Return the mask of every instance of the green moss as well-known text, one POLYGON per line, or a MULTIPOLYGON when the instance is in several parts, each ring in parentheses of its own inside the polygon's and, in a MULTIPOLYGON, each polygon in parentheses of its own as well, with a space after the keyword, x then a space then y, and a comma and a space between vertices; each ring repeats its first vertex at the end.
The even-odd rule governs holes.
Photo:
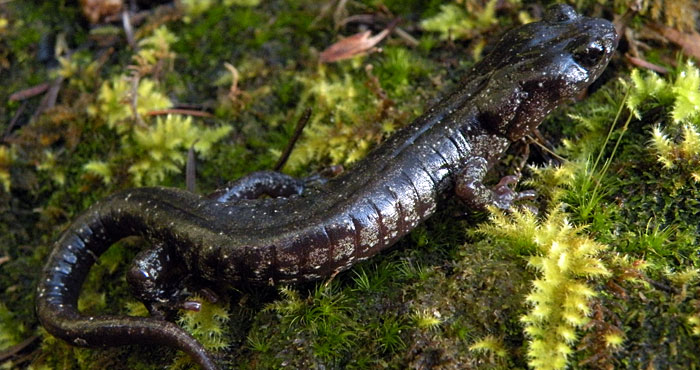
POLYGON ((630 87, 632 91, 627 105, 635 114, 636 118, 641 118, 638 108, 644 106, 647 110, 655 106, 667 106, 673 100, 673 106, 671 113, 674 123, 681 123, 685 122, 699 124, 700 113, 698 113, 698 105, 700 101, 700 73, 693 63, 689 62, 676 71, 677 76, 672 83, 664 80, 651 72, 647 72, 644 78, 638 70, 633 70, 630 76, 631 82, 630 87))
POLYGON ((382 88, 386 91, 392 99, 402 99, 411 93, 412 82, 417 79, 427 77, 430 70, 425 59, 419 58, 413 53, 406 48, 394 47, 388 47, 384 51, 381 62, 375 72, 381 83, 382 88))
MULTIPOLYGON (((525 270, 521 257, 515 256, 504 246, 494 245, 493 241, 483 237, 473 243, 457 243, 458 247, 437 265, 424 268, 421 278, 408 284, 404 290, 403 304, 412 324, 405 340, 408 348, 420 347, 419 351, 403 353, 395 363, 412 365, 419 364, 463 367, 482 366, 489 368, 511 368, 524 366, 523 359, 515 355, 520 350, 511 350, 521 346, 524 340, 518 317, 524 313, 523 298, 527 291, 530 274, 525 270), (499 336, 508 353, 503 357, 469 351, 469 347, 480 340, 490 336, 499 336)), ((435 224, 444 224, 446 220, 438 220, 435 224)))
POLYGON ((35 367, 41 369, 68 368, 87 368, 89 364, 94 363, 97 359, 92 350, 74 347, 64 342, 59 339, 49 335, 42 329, 43 334, 42 337, 44 338, 41 345, 42 351, 46 354, 45 358, 41 359, 34 364, 35 367))
POLYGON ((303 100, 312 100, 318 109, 306 127, 305 136, 292 154, 288 165, 292 170, 308 163, 313 160, 318 161, 330 157, 331 163, 336 164, 351 163, 364 156, 371 146, 371 142, 378 139, 381 135, 380 127, 373 122, 362 121, 376 109, 377 102, 363 83, 365 79, 358 74, 358 66, 347 69, 340 75, 334 73, 321 66, 318 75, 303 79, 302 83, 307 86, 303 100))
POLYGON ((4 350, 21 342, 26 335, 27 330, 22 320, 18 320, 15 313, 9 310, 5 304, 0 304, 0 350, 4 350))
POLYGON ((646 274, 656 273, 635 260, 616 261, 612 264, 613 270, 612 280, 605 284, 616 289, 604 291, 600 298, 601 304, 610 310, 595 313, 598 323, 608 323, 606 328, 582 339, 588 348, 587 354, 579 359, 590 364, 600 364, 600 358, 612 366, 626 366, 634 368, 645 366, 676 368, 692 368, 697 360, 696 348, 700 341, 693 334, 692 321, 687 320, 697 314, 698 291, 685 280, 689 275, 696 276, 694 269, 685 269, 680 271, 680 275, 685 275, 684 279, 679 280, 672 277, 673 273, 665 272, 656 279, 650 279, 646 274), (594 336, 604 339, 610 344, 595 343, 594 336), (616 337, 622 337, 622 343, 614 344, 620 340, 616 337))
MULTIPOLYGON (((301 300, 297 292, 284 287, 280 291, 285 299, 272 303, 267 306, 266 310, 280 315, 280 322, 284 330, 283 335, 295 335, 300 344, 295 351, 309 354, 326 363, 337 364, 347 356, 349 351, 355 343, 357 325, 349 308, 351 300, 345 293, 339 290, 336 284, 318 285, 308 301, 301 300)), ((248 343, 258 343, 259 339, 249 337, 248 343)), ((303 363, 304 359, 299 357, 298 361, 303 363)))
POLYGON ((421 26, 425 31, 439 32, 441 39, 453 39, 470 38, 497 23, 495 16, 495 9, 497 1, 493 0, 489 0, 484 6, 474 5, 476 12, 470 13, 463 5, 451 4, 442 5, 439 13, 432 17, 422 21, 421 26))
POLYGON ((374 0, 370 1, 374 7, 384 6, 396 14, 410 14, 408 15, 418 14, 423 18, 431 16, 438 12, 444 1, 440 0, 431 0, 427 1, 423 0, 374 0))
POLYGON ((384 318, 381 322, 373 322, 370 326, 370 330, 374 331, 374 336, 379 344, 379 348, 382 353, 393 353, 403 351, 406 347, 406 345, 402 338, 402 332, 410 327, 404 319, 400 317, 395 317, 389 316, 384 318))
POLYGON ((439 311, 435 310, 431 311, 427 309, 417 310, 411 315, 412 323, 419 329, 437 330, 442 323, 441 315, 439 311))
MULTIPOLYGON (((185 22, 191 22, 193 18, 197 17, 203 13, 209 11, 217 2, 213 0, 184 0, 180 3, 186 13, 185 22)), ((242 6, 253 7, 260 4, 260 0, 223 0, 223 5, 227 7, 236 6, 242 6)))

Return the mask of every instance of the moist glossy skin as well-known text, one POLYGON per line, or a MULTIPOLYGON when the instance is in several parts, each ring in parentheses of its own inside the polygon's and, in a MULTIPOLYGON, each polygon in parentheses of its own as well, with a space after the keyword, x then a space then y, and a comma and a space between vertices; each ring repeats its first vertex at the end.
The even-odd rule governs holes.
POLYGON ((175 325, 162 319, 162 311, 175 297, 183 274, 215 283, 246 283, 269 284, 315 280, 342 270, 385 249, 435 212, 439 198, 454 191, 468 206, 483 207, 489 203, 504 208, 531 193, 516 194, 506 186, 515 180, 508 176, 492 190, 481 184, 485 174, 511 143, 531 132, 552 109, 580 93, 601 74, 616 46, 617 38, 613 25, 605 20, 579 16, 571 7, 561 5, 549 9, 542 21, 519 27, 505 34, 492 53, 474 67, 459 88, 380 146, 350 170, 330 181, 311 184, 278 173, 262 172, 249 175, 207 198, 184 190, 165 188, 139 188, 117 193, 88 208, 59 239, 43 271, 37 294, 37 313, 42 324, 52 334, 80 347, 139 343, 169 345, 189 353, 203 368, 216 369, 215 363, 198 342, 175 325), (118 316, 84 316, 77 311, 77 301, 83 280, 96 258, 114 242, 128 235, 141 235, 155 246, 139 255, 127 277, 139 299, 145 302, 153 315, 149 318, 118 316), (278 198, 255 199, 264 193, 278 198))

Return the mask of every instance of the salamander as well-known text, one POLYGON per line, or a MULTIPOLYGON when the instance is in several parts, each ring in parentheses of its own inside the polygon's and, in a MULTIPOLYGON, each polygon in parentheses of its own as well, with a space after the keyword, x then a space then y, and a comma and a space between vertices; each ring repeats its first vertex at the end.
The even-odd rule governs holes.
POLYGON ((276 284, 317 280, 343 270, 386 249, 434 213, 441 197, 454 192, 467 206, 481 208, 489 204, 506 209, 519 199, 533 197, 531 192, 516 193, 509 187, 516 179, 509 175, 493 188, 483 184, 483 177, 510 145, 534 130, 551 110, 578 95, 600 76, 617 46, 617 33, 608 20, 581 16, 566 4, 548 8, 541 21, 514 28, 505 34, 491 52, 472 68, 455 90, 380 145, 350 169, 326 181, 306 181, 275 172, 257 172, 236 181, 208 197, 175 188, 147 187, 122 191, 92 205, 71 224, 56 243, 43 270, 37 290, 36 308, 39 319, 48 332, 76 346, 109 346, 131 344, 160 344, 183 350, 205 369, 218 368, 214 360, 201 344, 163 315, 164 307, 172 301, 183 275, 192 276, 212 284, 276 284), (126 275, 136 295, 151 310, 151 317, 84 315, 77 310, 77 300, 85 277, 98 256, 118 240, 135 234, 151 242, 152 248, 140 252, 126 275))

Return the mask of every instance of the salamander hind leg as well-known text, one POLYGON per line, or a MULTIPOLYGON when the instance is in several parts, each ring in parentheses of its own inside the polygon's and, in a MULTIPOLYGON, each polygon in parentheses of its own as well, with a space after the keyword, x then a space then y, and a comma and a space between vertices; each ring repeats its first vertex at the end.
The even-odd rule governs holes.
POLYGON ((230 183, 225 187, 217 190, 207 197, 215 199, 219 202, 235 202, 242 199, 254 199, 266 195, 273 197, 288 197, 301 194, 304 190, 305 186, 305 180, 295 178, 279 172, 269 171, 260 171, 252 173, 230 183))
POLYGON ((132 262, 126 277, 130 289, 133 295, 147 307, 152 317, 164 319, 181 306, 182 284, 187 273, 182 262, 171 250, 164 245, 160 243, 151 248, 141 251, 132 262))
POLYGON ((344 170, 341 165, 332 166, 317 174, 304 178, 296 178, 279 172, 271 171, 260 171, 251 173, 232 182, 208 195, 209 198, 215 199, 219 202, 234 202, 244 199, 255 199, 266 195, 274 198, 279 197, 289 197, 302 194, 307 188, 322 185, 327 181, 327 178, 336 176, 344 170))
POLYGON ((488 205, 492 205, 502 209, 508 209, 512 207, 514 203, 523 200, 534 199, 536 195, 533 190, 528 190, 521 192, 515 192, 510 186, 517 183, 518 177, 514 175, 505 176, 492 188, 487 187, 482 182, 489 168, 488 163, 484 158, 478 157, 473 157, 467 164, 461 172, 456 177, 455 191, 457 195, 464 203, 473 208, 483 209, 488 205))

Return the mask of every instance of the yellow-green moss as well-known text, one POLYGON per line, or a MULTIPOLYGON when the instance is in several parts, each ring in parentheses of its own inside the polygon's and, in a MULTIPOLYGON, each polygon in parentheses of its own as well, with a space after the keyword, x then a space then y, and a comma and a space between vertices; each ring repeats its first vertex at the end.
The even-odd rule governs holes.
MULTIPOLYGON (((160 26, 154 30, 150 35, 142 39, 138 43, 138 51, 131 57, 137 65, 131 68, 136 70, 142 75, 157 73, 164 68, 171 69, 173 60, 176 54, 171 50, 171 45, 179 40, 177 36, 170 31, 166 26, 160 26), (165 66, 162 64, 168 64, 165 66)), ((148 94, 139 94, 143 96, 148 94)))
POLYGON ((498 1, 494 0, 489 0, 483 7, 475 2, 468 1, 463 5, 453 4, 453 3, 442 5, 439 13, 432 17, 421 21, 421 26, 424 30, 439 33, 442 39, 455 39, 470 38, 497 23, 495 15, 495 9, 498 1))
POLYGON ((14 155, 12 147, 0 146, 0 184, 6 193, 10 191, 11 183, 10 169, 14 161, 14 155))
POLYGON ((158 117, 154 125, 145 128, 135 127, 131 136, 124 143, 124 152, 131 158, 133 163, 129 166, 128 171, 133 177, 133 182, 137 185, 156 185, 162 182, 169 173, 179 173, 185 162, 187 150, 192 146, 203 159, 207 157, 212 144, 226 136, 231 130, 231 126, 222 126, 214 129, 200 127, 193 124, 192 117, 185 117, 177 115, 169 115, 164 118, 158 117))
MULTIPOLYGON (((671 120, 653 127, 650 142, 658 160, 666 170, 675 170, 696 182, 700 181, 700 133, 698 129, 700 125, 700 71, 690 61, 681 68, 673 82, 668 82, 652 72, 647 72, 643 78, 640 71, 634 69, 631 74, 631 91, 627 105, 637 118, 641 118, 639 108, 659 105, 670 105, 673 101, 673 106, 670 112, 671 120)), ((682 187, 682 182, 677 185, 682 187)))
POLYGON ((208 301, 196 295, 189 298, 190 301, 199 302, 201 306, 198 311, 186 310, 181 310, 181 314, 177 321, 179 325, 189 332, 195 338, 206 348, 213 351, 219 351, 225 349, 229 344, 226 332, 226 323, 231 319, 226 304, 208 302, 208 301))
POLYGON ((531 243, 536 251, 536 255, 530 257, 528 263, 540 273, 540 277, 533 281, 533 289, 526 299, 532 308, 521 320, 525 326, 525 331, 530 339, 528 347, 529 365, 536 369, 562 369, 566 367, 569 355, 573 352, 577 336, 576 331, 585 325, 588 320, 590 299, 596 295, 594 288, 588 284, 587 279, 604 277, 610 274, 598 256, 607 247, 582 235, 582 228, 572 226, 558 205, 542 222, 538 222, 532 212, 516 210, 512 212, 514 217, 509 217, 493 208, 490 223, 478 229, 485 234, 494 235, 521 243, 531 243))
POLYGON ((487 336, 481 339, 480 339, 469 346, 469 349, 473 351, 482 352, 492 353, 499 357, 503 357, 507 355, 507 351, 505 346, 502 340, 493 336, 487 336))
POLYGON ((140 79, 136 90, 137 96, 135 99, 136 103, 136 112, 133 112, 131 91, 133 80, 125 75, 119 75, 102 84, 97 100, 97 104, 88 108, 88 112, 92 115, 102 119, 112 128, 116 130, 121 135, 126 135, 136 123, 135 114, 145 116, 148 112, 170 108, 172 104, 165 94, 157 89, 156 84, 153 80, 145 78, 140 79))

